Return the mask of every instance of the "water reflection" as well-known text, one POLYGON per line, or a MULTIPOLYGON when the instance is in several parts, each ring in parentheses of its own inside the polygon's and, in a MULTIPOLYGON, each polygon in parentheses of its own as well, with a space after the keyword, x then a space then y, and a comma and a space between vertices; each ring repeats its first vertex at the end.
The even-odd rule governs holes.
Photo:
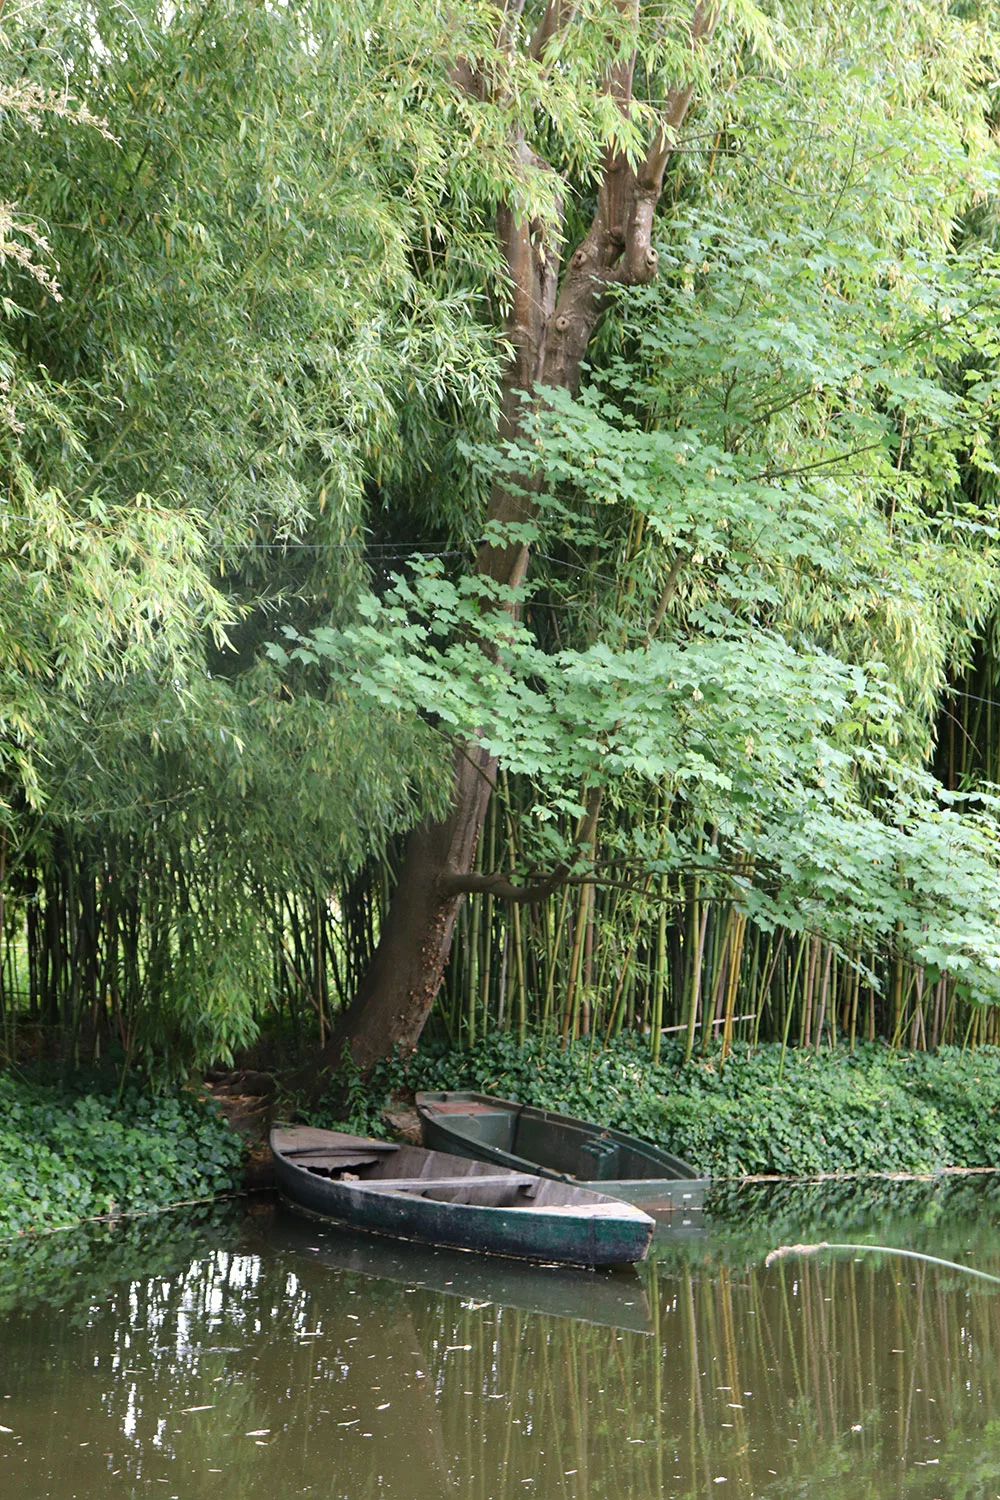
POLYGON ((491 1282, 480 1261, 412 1259, 399 1247, 365 1246, 278 1212, 176 1225, 62 1240, 49 1265, 38 1243, 0 1259, 0 1428, 0 1493, 26 1500, 96 1500, 96 1496, 257 1497, 466 1497, 500 1500, 523 1494, 576 1499, 823 1496, 835 1500, 994 1500, 1000 1492, 1000 1296, 957 1274, 887 1256, 762 1263, 763 1252, 785 1239, 854 1237, 867 1232, 998 1271, 998 1187, 933 1185, 888 1201, 836 1189, 825 1221, 820 1198, 778 1192, 754 1199, 755 1229, 745 1199, 720 1203, 713 1238, 657 1245, 660 1258, 635 1277, 570 1279, 555 1310, 539 1309, 539 1274, 491 1282), (590 1289, 585 1317, 617 1305, 622 1321, 565 1316, 590 1289))
POLYGON ((262 1221, 258 1234, 262 1253, 298 1253, 323 1266, 358 1273, 373 1282, 387 1281, 404 1285, 411 1292, 418 1287, 457 1297, 481 1308, 493 1304, 510 1309, 542 1313, 649 1334, 654 1329, 643 1282, 635 1268, 625 1267, 610 1271, 591 1271, 564 1266, 549 1266, 409 1244, 375 1236, 342 1232, 317 1234, 315 1222, 285 1214, 262 1221))

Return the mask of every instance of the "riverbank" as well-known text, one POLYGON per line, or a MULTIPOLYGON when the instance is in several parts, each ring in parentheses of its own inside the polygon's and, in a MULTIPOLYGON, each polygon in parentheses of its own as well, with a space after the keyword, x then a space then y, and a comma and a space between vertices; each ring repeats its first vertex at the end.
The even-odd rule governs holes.
MULTIPOLYGON (((314 1124, 347 1125, 359 1133, 389 1137, 400 1130, 398 1107, 420 1089, 476 1089, 573 1114, 652 1139, 716 1178, 774 1176, 787 1179, 850 1174, 916 1174, 1000 1167, 1000 1048, 944 1049, 934 1054, 892 1051, 880 1045, 817 1053, 770 1046, 722 1061, 717 1050, 684 1066, 679 1048, 668 1046, 655 1066, 641 1041, 621 1038, 604 1050, 585 1042, 544 1048, 531 1036, 522 1047, 499 1035, 468 1049, 422 1048, 407 1064, 397 1059, 379 1066, 368 1081, 349 1075, 333 1080, 326 1104, 307 1113, 314 1124)), ((257 1147, 255 1187, 269 1184, 263 1101, 238 1093, 221 1103, 236 1106, 231 1122, 209 1101, 185 1089, 153 1097, 134 1085, 118 1092, 71 1092, 0 1075, 0 1241, 34 1230, 59 1228, 91 1218, 160 1210, 177 1203, 216 1198, 245 1184, 245 1146, 233 1124, 257 1147)), ((295 1105, 288 1100, 278 1107, 289 1116, 295 1105)))
POLYGON ((0 1241, 31 1231, 66 1227, 90 1218, 159 1210, 178 1203, 214 1198, 239 1186, 244 1146, 212 1104, 184 1090, 153 1096, 131 1085, 122 1092, 73 1092, 0 1074, 0 1241))
POLYGON ((895 1051, 878 1044, 818 1053, 769 1045, 722 1062, 718 1048, 684 1066, 679 1045, 667 1046, 654 1066, 642 1041, 622 1037, 606 1049, 591 1048, 589 1041, 542 1049, 533 1037, 522 1047, 499 1035, 471 1049, 421 1049, 407 1065, 398 1059, 380 1066, 366 1083, 344 1076, 333 1084, 328 1107, 311 1115, 315 1123, 333 1122, 337 1098, 349 1100, 351 1127, 362 1133, 388 1134, 384 1113, 391 1100, 422 1089, 475 1089, 575 1115, 650 1138, 712 1176, 734 1178, 747 1176, 814 1177, 820 1174, 915 1173, 1000 1166, 1000 1048, 942 1049, 933 1054, 895 1051))

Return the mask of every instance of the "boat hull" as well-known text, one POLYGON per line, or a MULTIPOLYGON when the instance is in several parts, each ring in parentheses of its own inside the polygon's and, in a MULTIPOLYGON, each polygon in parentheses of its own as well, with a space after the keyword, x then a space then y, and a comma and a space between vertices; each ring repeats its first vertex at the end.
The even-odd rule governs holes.
MULTIPOLYGON (((561 1264, 605 1266, 638 1262, 645 1256, 654 1228, 653 1218, 601 1194, 579 1192, 575 1200, 518 1206, 454 1201, 413 1191, 381 1190, 377 1182, 349 1181, 320 1176, 275 1150, 275 1169, 279 1190, 290 1204, 349 1227, 424 1244, 561 1264)), ((433 1170, 444 1168, 454 1173, 449 1186, 435 1190, 443 1193, 460 1188, 476 1190, 475 1164, 459 1157, 459 1171, 447 1164, 457 1162, 454 1156, 434 1152, 433 1170)), ((510 1173, 511 1180, 522 1181, 525 1174, 510 1173)))

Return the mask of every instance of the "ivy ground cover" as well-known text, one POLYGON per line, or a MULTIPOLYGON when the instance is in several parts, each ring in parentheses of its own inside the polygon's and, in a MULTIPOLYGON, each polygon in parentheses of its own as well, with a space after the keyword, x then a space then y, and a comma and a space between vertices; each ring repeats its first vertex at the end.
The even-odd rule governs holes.
POLYGON ((153 1096, 131 1088, 123 1094, 74 1094, 0 1075, 0 1241, 33 1230, 61 1228, 91 1217, 160 1209, 176 1203, 209 1199, 238 1185, 243 1146, 211 1105, 185 1092, 153 1096))
MULTIPOLYGON (((650 1062, 648 1048, 638 1039, 622 1038, 606 1048, 592 1048, 586 1039, 561 1049, 529 1038, 523 1048, 499 1034, 470 1049, 421 1049, 407 1065, 398 1060, 381 1066, 367 1083, 346 1079, 351 1122, 359 1130, 384 1133, 379 1114, 391 1093, 403 1089, 475 1089, 546 1107, 632 1132, 658 1143, 716 1177, 759 1175, 809 1176, 824 1173, 926 1173, 948 1168, 1000 1167, 1000 1048, 943 1048, 934 1054, 897 1052, 878 1044, 817 1053, 771 1045, 721 1061, 716 1051, 683 1066, 679 1047, 665 1048, 658 1065, 650 1062)), ((346 1081, 337 1080, 342 1100, 346 1081)))

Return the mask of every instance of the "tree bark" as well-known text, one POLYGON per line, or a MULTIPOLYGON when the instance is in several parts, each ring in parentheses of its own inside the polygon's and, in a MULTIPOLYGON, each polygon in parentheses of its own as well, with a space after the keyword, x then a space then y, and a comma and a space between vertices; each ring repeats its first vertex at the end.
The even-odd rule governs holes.
POLYGON ((343 1013, 320 1064, 335 1068, 341 1060, 345 1042, 362 1070, 397 1047, 409 1050, 415 1047, 439 987, 450 950, 461 898, 439 889, 439 877, 471 869, 492 786, 494 762, 476 748, 455 758, 453 810, 443 822, 421 824, 409 837, 396 888, 369 968, 350 1007, 343 1013))
MULTIPOLYGON (((608 151, 593 222, 566 264, 538 222, 526 220, 504 204, 497 213, 497 231, 508 271, 511 299, 505 332, 514 352, 502 392, 501 438, 518 436, 527 399, 538 385, 576 392, 591 339, 614 286, 646 284, 657 272, 652 224, 674 135, 682 124, 694 93, 687 82, 671 90, 645 159, 634 168, 624 156, 608 151)), ((497 771, 496 763, 475 743, 455 755, 452 810, 442 822, 421 825, 410 836, 398 882, 369 971, 317 1065, 339 1066, 345 1045, 363 1071, 397 1048, 414 1049, 439 989, 452 944, 455 924, 497 771)), ((529 561, 528 544, 487 542, 479 548, 475 576, 513 588, 523 583, 529 561)), ((535 512, 528 481, 521 489, 497 483, 491 493, 485 520, 505 525, 530 520, 535 512)), ((575 7, 564 0, 552 0, 530 45, 531 56, 540 57, 549 41, 572 22, 575 7)), ((692 50, 712 37, 718 11, 717 0, 695 5, 690 30, 692 50)), ((623 110, 631 100, 634 59, 610 71, 603 85, 623 110)), ((515 159, 531 169, 550 169, 520 136, 510 143, 515 159)), ((482 98, 482 83, 463 66, 454 75, 455 86, 482 98)), ((639 0, 617 0, 637 17, 639 0)), ((493 893, 523 900, 523 893, 499 888, 493 893)))

